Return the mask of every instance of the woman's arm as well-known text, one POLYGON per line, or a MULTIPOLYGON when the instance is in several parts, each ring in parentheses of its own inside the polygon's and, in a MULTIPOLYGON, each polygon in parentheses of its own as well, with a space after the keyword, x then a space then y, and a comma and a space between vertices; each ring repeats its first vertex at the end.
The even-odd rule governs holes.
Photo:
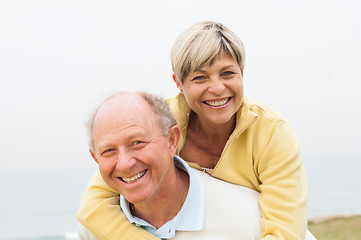
POLYGON ((119 194, 107 186, 100 175, 99 171, 96 172, 91 179, 81 202, 77 215, 79 222, 100 240, 127 239, 132 240, 159 239, 141 228, 131 224, 121 210, 119 203, 119 194))
POLYGON ((297 139, 289 123, 282 121, 274 127, 272 134, 258 159, 258 165, 256 169, 259 175, 260 187, 261 193, 259 199, 262 215, 261 225, 262 227, 262 239, 266 240, 289 240, 294 239, 301 240, 305 239, 307 224, 307 218, 306 207, 308 191, 306 176, 301 158, 300 159, 299 150, 297 139))

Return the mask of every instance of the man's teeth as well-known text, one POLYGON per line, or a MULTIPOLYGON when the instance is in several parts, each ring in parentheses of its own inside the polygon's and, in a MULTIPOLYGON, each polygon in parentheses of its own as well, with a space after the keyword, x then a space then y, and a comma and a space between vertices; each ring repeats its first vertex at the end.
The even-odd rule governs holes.
POLYGON ((229 99, 230 98, 228 98, 218 101, 205 101, 205 103, 211 106, 218 107, 223 105, 227 103, 229 99))
POLYGON ((131 183, 139 179, 144 176, 147 171, 148 170, 144 170, 144 171, 137 174, 129 178, 122 177, 121 179, 125 182, 127 183, 131 183))

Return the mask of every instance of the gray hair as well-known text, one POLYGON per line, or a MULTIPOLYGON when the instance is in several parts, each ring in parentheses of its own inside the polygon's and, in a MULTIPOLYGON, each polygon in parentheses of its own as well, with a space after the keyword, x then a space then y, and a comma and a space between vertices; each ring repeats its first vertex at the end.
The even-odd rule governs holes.
POLYGON ((164 136, 168 134, 170 128, 178 124, 177 123, 171 110, 169 106, 164 98, 160 96, 144 92, 118 92, 108 97, 94 110, 86 124, 88 130, 89 138, 89 146, 91 150, 94 150, 93 133, 94 122, 98 112, 101 107, 109 100, 115 97, 130 93, 139 94, 149 105, 157 117, 158 119, 159 125, 164 136))
POLYGON ((213 62, 216 56, 220 54, 227 54, 233 58, 242 70, 245 60, 245 52, 243 44, 237 35, 220 23, 209 21, 204 21, 195 24, 186 29, 176 40, 171 51, 171 57, 172 69, 178 79, 182 84, 185 77, 190 73, 201 68, 205 65, 213 62))

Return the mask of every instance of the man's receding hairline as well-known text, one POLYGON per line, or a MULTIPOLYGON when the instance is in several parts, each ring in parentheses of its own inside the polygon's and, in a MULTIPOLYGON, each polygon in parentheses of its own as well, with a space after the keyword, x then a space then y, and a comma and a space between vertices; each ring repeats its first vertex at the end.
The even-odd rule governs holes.
POLYGON ((126 95, 133 97, 136 99, 141 99, 145 101, 146 102, 145 98, 142 93, 136 92, 120 92, 106 98, 96 111, 94 121, 98 115, 99 112, 104 108, 114 101, 113 104, 116 104, 116 106, 121 103, 120 101, 126 97, 126 95), (118 101, 120 102, 117 102, 118 101))

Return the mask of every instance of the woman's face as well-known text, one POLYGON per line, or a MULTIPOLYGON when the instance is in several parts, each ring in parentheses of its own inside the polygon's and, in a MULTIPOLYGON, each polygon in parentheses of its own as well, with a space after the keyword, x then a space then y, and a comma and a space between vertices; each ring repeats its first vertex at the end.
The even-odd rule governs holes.
POLYGON ((217 56, 211 64, 206 65, 200 69, 190 73, 185 77, 183 83, 176 80, 177 86, 183 93, 190 107, 198 116, 201 121, 202 122, 210 124, 220 124, 220 125, 228 123, 239 109, 242 103, 243 95, 243 73, 237 62, 233 58, 226 54, 222 54, 217 56))

